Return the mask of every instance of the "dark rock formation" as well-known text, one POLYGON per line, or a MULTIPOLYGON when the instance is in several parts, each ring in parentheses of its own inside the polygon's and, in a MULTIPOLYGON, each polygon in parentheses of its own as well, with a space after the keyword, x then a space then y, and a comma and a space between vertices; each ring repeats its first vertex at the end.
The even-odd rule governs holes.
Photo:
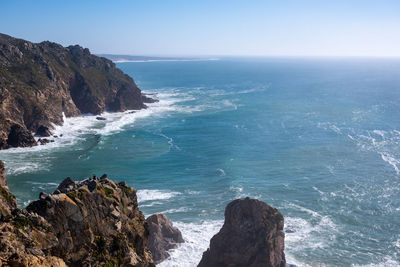
POLYGON ((169 257, 169 253, 166 251, 171 249, 176 248, 178 243, 183 243, 184 241, 181 233, 178 228, 174 227, 169 219, 163 214, 156 214, 147 218, 146 221, 148 225, 149 233, 149 238, 148 247, 152 254, 154 262, 157 264, 169 257))
MULTIPOLYGON (((138 208, 136 191, 122 183, 113 182, 104 176, 100 178, 93 178, 77 183, 68 178, 64 180, 53 194, 40 194, 39 200, 33 202, 23 211, 17 209, 15 198, 5 186, 0 186, 0 209, 1 213, 0 224, 0 266, 67 266, 120 266, 154 266, 151 254, 147 249, 148 231, 144 216, 138 208)), ((0 178, 4 177, 4 181, 0 180, 4 185, 5 181, 4 175, 0 171, 0 178)), ((0 170, 4 168, 1 162, 0 170)))
POLYGON ((106 118, 99 116, 95 118, 97 119, 95 120, 106 120, 106 118))
MULTIPOLYGON (((141 109, 145 107, 140 90, 131 78, 116 67, 114 63, 108 59, 92 55, 88 50, 76 45, 67 47, 51 42, 33 43, 20 39, 13 38, 7 35, 0 34, 0 150, 14 146, 30 146, 35 145, 34 139, 30 138, 32 131, 42 136, 47 136, 52 128, 53 123, 59 125, 63 123, 63 112, 67 117, 76 116, 85 113, 100 114, 106 110, 113 111, 124 111, 130 109, 141 109)), ((148 102, 152 100, 145 98, 148 102)))
POLYGON ((30 132, 24 127, 20 125, 16 124, 15 124, 11 126, 7 139, 7 142, 8 146, 15 147, 28 147, 33 146, 37 144, 36 141, 30 132))
POLYGON ((222 267, 226 266, 233 267, 277 267, 286 267, 284 251, 284 233, 283 231, 284 221, 283 217, 279 211, 258 200, 246 198, 247 199, 237 199, 228 204, 225 211, 225 222, 219 233, 218 233, 210 240, 210 247, 203 255, 198 267, 222 267))
POLYGON ((38 127, 36 131, 36 135, 43 137, 46 137, 51 136, 51 132, 49 128, 45 126, 42 125, 38 127))

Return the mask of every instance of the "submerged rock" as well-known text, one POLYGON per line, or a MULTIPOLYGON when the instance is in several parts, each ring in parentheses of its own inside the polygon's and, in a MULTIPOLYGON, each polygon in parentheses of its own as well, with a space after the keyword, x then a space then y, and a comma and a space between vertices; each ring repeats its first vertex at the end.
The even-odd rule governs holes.
POLYGON ((48 143, 54 142, 54 140, 50 140, 46 138, 39 138, 37 142, 38 143, 41 145, 44 145, 48 143))
POLYGON ((107 120, 105 119, 107 118, 98 116, 97 118, 96 116, 96 120, 107 120))
POLYGON ((152 254, 154 262, 157 264, 169 257, 169 253, 167 251, 171 249, 176 248, 178 243, 183 243, 184 241, 181 233, 178 228, 174 227, 171 221, 163 214, 155 214, 145 219, 148 225, 149 233, 149 238, 148 247, 152 254))
POLYGON ((283 233, 284 219, 280 212, 276 209, 269 206, 265 203, 255 199, 246 198, 235 200, 228 204, 225 211, 225 221, 223 226, 219 232, 210 240, 210 248, 205 252, 198 266, 201 267, 222 267, 226 266, 233 267, 270 267, 286 267, 284 251, 284 231, 283 233))

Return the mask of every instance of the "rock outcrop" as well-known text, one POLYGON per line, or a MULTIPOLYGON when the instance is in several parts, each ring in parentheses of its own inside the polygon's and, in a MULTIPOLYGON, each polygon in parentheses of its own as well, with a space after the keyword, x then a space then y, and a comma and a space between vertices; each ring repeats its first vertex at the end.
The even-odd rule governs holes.
POLYGON ((37 201, 31 203, 26 209, 18 210, 15 199, 6 186, 1 186, 0 205, 1 210, 0 227, 0 266, 143 266, 155 266, 151 254, 147 249, 148 231, 144 216, 138 208, 136 191, 123 182, 117 183, 104 176, 100 178, 93 178, 77 183, 69 178, 63 181, 54 193, 49 195, 42 193, 37 201))
POLYGON ((23 146, 30 146, 37 145, 31 134, 36 133, 42 136, 48 136, 54 124, 62 125, 63 121, 63 113, 68 117, 77 116, 83 113, 99 114, 105 111, 124 111, 130 109, 140 109, 145 108, 144 102, 152 102, 150 98, 141 95, 141 91, 130 77, 117 68, 113 62, 107 59, 93 55, 88 50, 77 45, 66 47, 47 41, 40 43, 32 43, 28 41, 14 38, 0 33, 0 149, 23 146))
POLYGON ((246 198, 235 200, 228 204, 225 211, 225 221, 223 226, 219 232, 210 240, 210 247, 203 255, 198 267, 222 267, 226 266, 233 267, 278 267, 286 267, 284 251, 284 233, 283 231, 284 221, 283 217, 279 211, 258 200, 246 198))
POLYGON ((15 196, 11 194, 7 185, 5 170, 4 164, 0 159, 0 220, 5 219, 11 216, 12 211, 16 209, 17 208, 17 204, 15 196))
POLYGON ((148 247, 152 254, 154 262, 157 264, 169 257, 169 253, 167 251, 171 249, 176 248, 178 243, 183 243, 184 241, 181 233, 178 228, 174 227, 171 221, 163 214, 155 214, 145 219, 148 225, 149 233, 148 247))

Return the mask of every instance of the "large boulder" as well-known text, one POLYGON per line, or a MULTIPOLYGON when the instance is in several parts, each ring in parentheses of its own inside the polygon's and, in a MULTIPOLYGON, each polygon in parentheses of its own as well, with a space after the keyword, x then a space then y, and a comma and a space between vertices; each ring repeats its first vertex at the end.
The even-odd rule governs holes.
POLYGON ((178 228, 174 227, 171 221, 163 214, 155 214, 145 219, 148 225, 149 233, 149 238, 148 247, 152 254, 154 262, 157 264, 169 257, 169 253, 167 251, 171 249, 176 248, 178 243, 183 243, 184 241, 181 233, 178 228))
POLYGON ((284 251, 284 231, 283 233, 284 219, 280 212, 276 209, 269 206, 265 203, 255 199, 246 198, 235 200, 228 204, 225 211, 225 221, 223 226, 219 232, 210 240, 210 248, 205 252, 198 266, 201 267, 222 267, 226 266, 233 267, 286 267, 284 251))

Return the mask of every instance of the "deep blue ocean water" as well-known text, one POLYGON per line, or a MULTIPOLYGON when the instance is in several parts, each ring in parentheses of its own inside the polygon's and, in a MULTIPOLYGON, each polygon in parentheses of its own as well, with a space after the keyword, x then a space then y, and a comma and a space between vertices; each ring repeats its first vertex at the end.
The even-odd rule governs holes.
POLYGON ((126 181, 137 189, 141 208, 146 215, 163 212, 181 229, 187 242, 171 253, 173 257, 159 266, 195 266, 212 237, 222 225, 224 208, 228 202, 236 198, 248 196, 262 200, 279 209, 285 217, 287 262, 303 266, 400 266, 400 59, 365 59, 239 58, 227 59, 200 61, 143 62, 117 63, 118 67, 134 78, 139 88, 161 100, 145 110, 134 113, 105 113, 106 121, 97 121, 94 116, 66 119, 65 126, 56 128, 56 133, 63 136, 50 145, 26 149, 14 149, 0 152, 0 159, 5 160, 9 185, 22 207, 38 197, 40 191, 51 192, 68 175, 76 180, 106 173, 113 179, 126 181))

